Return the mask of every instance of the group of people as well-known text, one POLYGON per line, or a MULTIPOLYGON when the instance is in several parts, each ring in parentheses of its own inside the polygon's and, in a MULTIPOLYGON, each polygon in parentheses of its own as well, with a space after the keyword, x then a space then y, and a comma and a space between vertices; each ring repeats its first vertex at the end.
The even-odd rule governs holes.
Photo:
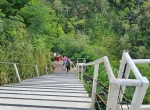
POLYGON ((67 72, 69 72, 71 64, 72 64, 71 60, 64 55, 63 54, 62 59, 60 55, 56 55, 55 51, 54 53, 54 57, 57 61, 61 61, 62 60, 63 67, 65 67, 67 72))
POLYGON ((67 72, 69 72, 70 68, 70 67, 72 63, 70 60, 70 59, 63 55, 62 60, 63 66, 66 67, 67 72))

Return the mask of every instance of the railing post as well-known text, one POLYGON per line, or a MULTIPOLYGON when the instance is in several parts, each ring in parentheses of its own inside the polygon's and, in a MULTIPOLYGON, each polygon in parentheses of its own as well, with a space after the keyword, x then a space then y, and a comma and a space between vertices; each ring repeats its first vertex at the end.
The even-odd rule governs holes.
POLYGON ((48 76, 48 69, 46 64, 46 73, 48 76))
POLYGON ((77 72, 79 78, 79 65, 77 65, 77 72))
POLYGON ((112 84, 114 83, 112 81, 109 85, 109 89, 107 102, 107 106, 106 110, 118 110, 118 106, 119 107, 117 104, 118 102, 118 98, 119 90, 120 86, 116 84, 112 84))
POLYGON ((128 52, 126 51, 124 51, 122 57, 120 66, 119 71, 118 78, 120 79, 124 79, 122 78, 127 79, 128 79, 130 71, 130 69, 129 65, 128 65, 124 55, 125 52, 128 52))
POLYGON ((16 72, 17 78, 18 76, 18 81, 21 82, 20 76, 17 68, 16 63, 13 64, 16 72))
POLYGON ((94 67, 94 75, 93 82, 92 95, 92 99, 91 108, 94 108, 95 107, 95 103, 96 93, 97 83, 98 73, 99 67, 99 63, 96 63, 94 67))
POLYGON ((37 64, 36 67, 37 76, 39 76, 37 64))
MULTIPOLYGON (((118 76, 119 79, 128 79, 130 71, 130 69, 129 65, 126 60, 124 56, 124 53, 128 51, 124 51, 122 57, 120 66, 118 76)), ((119 100, 122 101, 124 91, 125 91, 126 86, 121 86, 121 89, 119 93, 119 100)))
POLYGON ((51 65, 50 68, 51 74, 53 71, 53 65, 51 65))
MULTIPOLYGON (((122 57, 119 70, 118 78, 122 79, 123 74, 126 63, 127 63, 123 54, 122 57)), ((124 52, 123 53, 124 55, 124 52)))
POLYGON ((83 64, 81 67, 81 81, 83 84, 83 64))
POLYGON ((142 77, 144 78, 141 78, 141 80, 143 84, 141 86, 137 86, 135 91, 134 94, 131 104, 130 109, 128 110, 140 110, 140 107, 143 101, 144 97, 146 93, 146 91, 149 85, 149 81, 148 80, 146 77, 142 77))

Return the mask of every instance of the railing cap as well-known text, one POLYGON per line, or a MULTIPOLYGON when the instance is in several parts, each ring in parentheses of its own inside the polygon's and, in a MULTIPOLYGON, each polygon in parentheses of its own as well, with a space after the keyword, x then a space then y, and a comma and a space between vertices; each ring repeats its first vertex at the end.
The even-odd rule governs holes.
POLYGON ((86 63, 77 63, 77 66, 81 66, 85 64, 86 63))

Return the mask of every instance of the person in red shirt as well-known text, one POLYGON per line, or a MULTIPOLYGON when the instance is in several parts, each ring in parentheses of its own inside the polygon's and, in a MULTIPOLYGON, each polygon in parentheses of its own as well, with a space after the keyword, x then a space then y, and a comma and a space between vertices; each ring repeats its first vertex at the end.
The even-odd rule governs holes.
POLYGON ((60 55, 57 55, 57 61, 60 61, 60 55))

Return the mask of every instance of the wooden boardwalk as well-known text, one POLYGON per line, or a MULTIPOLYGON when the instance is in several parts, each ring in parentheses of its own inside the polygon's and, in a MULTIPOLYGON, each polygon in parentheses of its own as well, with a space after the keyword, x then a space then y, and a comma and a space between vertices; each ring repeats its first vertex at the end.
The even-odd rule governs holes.
POLYGON ((59 66, 62 64, 55 65, 57 65, 55 70, 53 74, 43 76, 25 80, 20 83, 13 84, 0 87, 0 110, 67 110, 92 110, 90 109, 91 103, 91 99, 88 95, 80 81, 75 73, 69 72, 71 73, 66 73, 64 68, 62 66, 62 71, 59 66))

